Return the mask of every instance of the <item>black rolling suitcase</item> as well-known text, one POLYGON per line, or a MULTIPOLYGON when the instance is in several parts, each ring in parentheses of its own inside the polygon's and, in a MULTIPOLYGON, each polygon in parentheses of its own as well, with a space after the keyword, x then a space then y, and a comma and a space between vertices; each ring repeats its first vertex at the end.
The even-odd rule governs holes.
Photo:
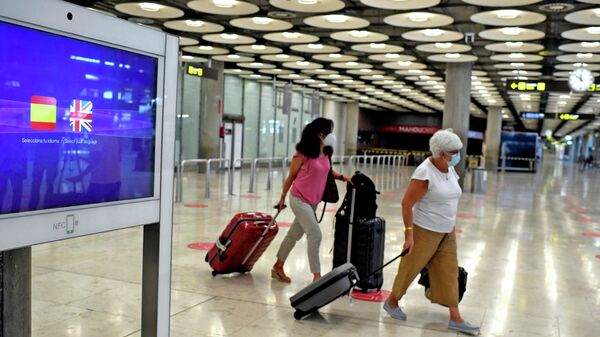
POLYGON ((361 281, 356 284, 357 289, 364 292, 381 290, 383 283, 383 271, 374 272, 383 265, 385 241, 385 220, 375 216, 376 203, 375 205, 376 192, 372 180, 358 172, 352 179, 354 186, 349 185, 344 201, 336 215, 334 239, 334 259, 333 264, 334 268, 350 261, 356 268, 361 281), (356 209, 356 203, 362 206, 356 209), (366 218, 360 216, 371 216, 366 218))

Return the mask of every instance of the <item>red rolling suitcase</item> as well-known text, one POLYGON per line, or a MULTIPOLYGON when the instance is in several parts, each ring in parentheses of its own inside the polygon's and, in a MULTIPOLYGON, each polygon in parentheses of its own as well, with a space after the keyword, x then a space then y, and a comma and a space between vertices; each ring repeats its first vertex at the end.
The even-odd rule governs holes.
POLYGON ((256 262, 267 248, 278 232, 278 227, 275 221, 280 212, 279 209, 277 213, 274 217, 265 213, 253 212, 238 213, 231 220, 229 224, 219 237, 215 244, 208 252, 205 259, 213 269, 212 276, 237 272, 241 273, 250 272, 256 262))

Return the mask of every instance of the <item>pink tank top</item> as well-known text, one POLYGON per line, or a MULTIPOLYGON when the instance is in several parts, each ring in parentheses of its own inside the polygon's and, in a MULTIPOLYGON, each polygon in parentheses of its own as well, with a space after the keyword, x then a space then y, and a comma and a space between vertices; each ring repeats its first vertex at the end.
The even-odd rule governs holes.
POLYGON ((291 194, 311 205, 316 205, 320 203, 324 192, 328 174, 330 167, 329 159, 326 155, 318 158, 309 158, 297 151, 294 157, 304 158, 304 162, 293 183, 291 190, 291 194))

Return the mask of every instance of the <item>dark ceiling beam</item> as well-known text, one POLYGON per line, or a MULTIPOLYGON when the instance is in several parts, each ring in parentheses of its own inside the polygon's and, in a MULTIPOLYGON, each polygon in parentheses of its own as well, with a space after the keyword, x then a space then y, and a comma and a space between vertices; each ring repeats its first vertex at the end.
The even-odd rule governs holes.
POLYGON ((594 122, 594 120, 590 120, 583 123, 566 134, 565 136, 572 134, 586 127, 592 123, 594 122))
POLYGON ((553 135, 555 135, 559 132, 561 128, 565 126, 567 122, 566 120, 562 120, 556 128, 555 129, 554 128, 553 135))

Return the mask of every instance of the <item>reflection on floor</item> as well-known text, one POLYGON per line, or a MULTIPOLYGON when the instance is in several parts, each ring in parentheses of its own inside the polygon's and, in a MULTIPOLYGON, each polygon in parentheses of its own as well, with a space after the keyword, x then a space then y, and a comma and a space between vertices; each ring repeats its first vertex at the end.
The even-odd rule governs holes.
MULTIPOLYGON (((546 163, 546 170, 537 174, 511 173, 490 176, 487 194, 465 193, 461 201, 458 220, 459 262, 469 272, 468 289, 460 307, 465 318, 482 326, 482 336, 557 336, 598 337, 600 333, 600 210, 600 175, 598 171, 581 171, 566 164, 546 163)), ((230 337, 277 336, 448 336, 457 334, 447 331, 447 313, 445 308, 428 303, 420 286, 415 282, 402 302, 408 317, 406 322, 395 321, 386 315, 379 304, 341 299, 323 309, 319 314, 301 321, 294 320, 288 298, 310 282, 304 240, 295 247, 285 268, 294 282, 284 284, 271 280, 269 271, 277 248, 288 228, 283 227, 273 243, 249 275, 213 278, 204 259, 205 252, 188 248, 189 243, 214 241, 233 214, 241 210, 269 211, 280 193, 281 176, 276 174, 273 179, 274 190, 264 191, 265 177, 258 179, 258 193, 247 194, 248 177, 236 175, 236 196, 227 196, 225 181, 215 179, 210 200, 204 199, 203 177, 190 174, 185 179, 184 202, 192 207, 176 204, 173 248, 171 337, 226 336, 230 337)), ((79 336, 140 336, 141 256, 142 230, 136 228, 34 247, 33 312, 34 337, 79 336)), ((387 219, 386 258, 399 254, 403 240, 400 199, 412 168, 405 168, 401 172, 380 174, 378 184, 383 193, 379 199, 379 215, 387 219)), ((321 252, 323 269, 331 268, 332 213, 327 213, 322 228, 324 236, 321 252)), ((385 270, 385 289, 390 289, 397 262, 385 270)), ((290 210, 281 215, 280 222, 290 222, 294 219, 290 210)))

